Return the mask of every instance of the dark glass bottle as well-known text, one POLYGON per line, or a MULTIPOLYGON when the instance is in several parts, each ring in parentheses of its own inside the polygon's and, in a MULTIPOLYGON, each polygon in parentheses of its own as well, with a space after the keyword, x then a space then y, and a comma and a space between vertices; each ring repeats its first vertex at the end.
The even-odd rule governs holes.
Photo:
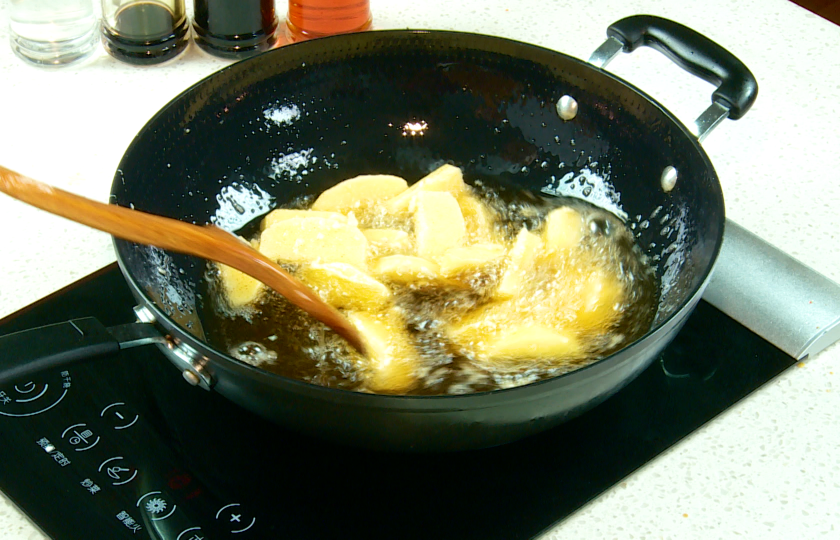
POLYGON ((204 50, 214 55, 229 58, 244 58, 269 49, 275 45, 277 38, 278 21, 274 6, 274 0, 195 0, 195 15, 194 19, 195 41, 204 50))
POLYGON ((126 0, 102 0, 103 16, 102 39, 105 49, 118 60, 133 64, 144 65, 161 63, 174 57, 184 50, 188 42, 188 28, 184 0, 152 0, 148 1, 126 0))

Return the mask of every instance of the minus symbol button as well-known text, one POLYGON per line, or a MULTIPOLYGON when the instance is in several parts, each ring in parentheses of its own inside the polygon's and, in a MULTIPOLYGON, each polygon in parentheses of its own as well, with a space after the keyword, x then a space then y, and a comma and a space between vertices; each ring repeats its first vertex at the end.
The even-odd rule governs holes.
POLYGON ((99 417, 106 419, 111 425, 116 430, 126 429, 134 425, 139 420, 139 415, 133 411, 123 402, 114 402, 102 409, 99 417))

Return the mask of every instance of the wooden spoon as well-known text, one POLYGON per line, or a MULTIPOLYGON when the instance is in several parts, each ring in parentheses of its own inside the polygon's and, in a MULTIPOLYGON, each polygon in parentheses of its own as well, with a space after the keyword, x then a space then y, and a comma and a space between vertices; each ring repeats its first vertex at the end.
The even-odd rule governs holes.
POLYGON ((275 263, 233 235, 213 225, 200 226, 119 206, 100 203, 39 182, 0 166, 0 191, 38 208, 127 240, 199 257, 225 264, 251 276, 275 290, 293 304, 328 326, 364 355, 365 349, 360 335, 353 325, 334 308, 325 302, 314 292, 275 263))

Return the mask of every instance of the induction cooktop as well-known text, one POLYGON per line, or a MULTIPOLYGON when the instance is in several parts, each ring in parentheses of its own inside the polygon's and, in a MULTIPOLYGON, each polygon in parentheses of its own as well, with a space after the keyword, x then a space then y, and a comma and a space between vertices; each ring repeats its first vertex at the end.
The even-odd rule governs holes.
MULTIPOLYGON (((600 406, 548 432, 497 448, 452 454, 397 454, 366 451, 325 443, 269 424, 218 395, 186 384, 178 371, 153 347, 131 349, 111 358, 92 361, 0 386, 0 488, 46 535, 57 540, 127 538, 193 540, 216 538, 263 539, 399 538, 404 539, 523 539, 538 536, 797 361, 702 300, 676 339, 641 376, 600 406)), ((112 265, 0 321, 0 335, 81 316, 94 316, 109 326, 134 321, 134 301, 116 265, 112 265)))

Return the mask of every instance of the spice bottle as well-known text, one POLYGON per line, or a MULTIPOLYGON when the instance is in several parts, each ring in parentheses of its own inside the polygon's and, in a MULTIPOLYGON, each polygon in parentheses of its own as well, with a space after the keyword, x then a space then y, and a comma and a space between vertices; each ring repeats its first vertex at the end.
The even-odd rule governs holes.
POLYGON ((204 50, 214 55, 229 58, 244 58, 269 49, 276 43, 277 37, 278 22, 274 6, 274 0, 195 0, 195 19, 193 23, 196 43, 204 50))
POLYGON ((157 64, 175 57, 184 50, 188 42, 188 28, 184 0, 102 0, 102 41, 106 50, 117 59, 128 63, 140 65, 157 64))
POLYGON ((7 5, 9 17, 9 34, 11 47, 15 54, 29 63, 41 66, 60 66, 69 64, 85 59, 97 48, 97 21, 94 11, 94 0, 8 0, 7 5))
POLYGON ((372 20, 369 0, 288 0, 287 34, 290 41, 295 41, 332 35, 366 30, 370 28, 372 20))

